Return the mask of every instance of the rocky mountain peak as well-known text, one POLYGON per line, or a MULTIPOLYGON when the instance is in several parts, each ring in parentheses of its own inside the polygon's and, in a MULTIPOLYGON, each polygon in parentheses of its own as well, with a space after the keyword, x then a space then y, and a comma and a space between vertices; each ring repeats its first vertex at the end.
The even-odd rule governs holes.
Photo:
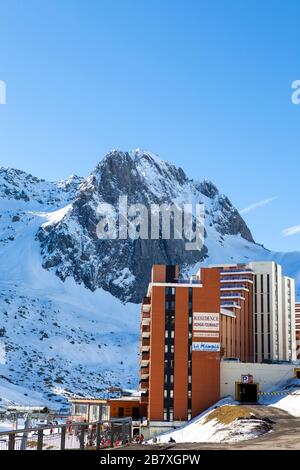
POLYGON ((41 244, 44 268, 53 270, 63 280, 70 276, 92 290, 102 287, 123 301, 139 302, 144 294, 150 278, 151 266, 156 263, 176 263, 187 269, 204 260, 209 255, 206 243, 200 251, 186 251, 185 240, 163 239, 153 240, 149 239, 101 240, 97 237, 96 227, 99 220, 97 208, 100 203, 108 203, 117 208, 119 196, 127 195, 129 204, 141 203, 147 206, 164 203, 181 205, 185 203, 204 203, 206 215, 205 231, 206 239, 213 239, 222 246, 225 236, 239 236, 250 242, 254 242, 251 233, 242 218, 226 196, 220 194, 214 184, 208 181, 196 182, 188 178, 182 169, 162 160, 151 152, 136 150, 129 152, 113 150, 101 161, 90 175, 83 180, 67 213, 59 220, 40 228, 38 235, 41 244))

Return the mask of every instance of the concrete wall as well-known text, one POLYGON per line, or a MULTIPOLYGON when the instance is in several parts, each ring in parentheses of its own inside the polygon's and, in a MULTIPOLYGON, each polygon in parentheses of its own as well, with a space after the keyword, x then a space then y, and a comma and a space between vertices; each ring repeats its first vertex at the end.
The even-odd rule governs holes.
POLYGON ((293 364, 270 364, 248 363, 233 363, 222 361, 221 364, 221 398, 229 395, 235 398, 235 382, 240 382, 242 374, 252 374, 254 382, 259 383, 259 391, 267 391, 267 390, 283 381, 286 381, 294 376, 294 370, 296 366, 293 364))

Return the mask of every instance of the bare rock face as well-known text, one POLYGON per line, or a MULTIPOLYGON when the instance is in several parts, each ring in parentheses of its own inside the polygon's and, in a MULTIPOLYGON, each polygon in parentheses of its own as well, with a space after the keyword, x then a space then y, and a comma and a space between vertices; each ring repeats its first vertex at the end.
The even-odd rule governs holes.
POLYGON ((63 280, 70 276, 93 291, 100 287, 110 292, 124 302, 140 302, 146 290, 150 277, 151 267, 155 263, 178 264, 187 269, 206 258, 208 251, 206 243, 201 250, 187 251, 185 247, 186 240, 164 239, 153 240, 149 239, 102 240, 97 237, 96 228, 99 218, 97 211, 99 204, 108 203, 117 208, 119 196, 128 196, 128 205, 140 203, 148 207, 152 204, 175 204, 202 202, 205 206, 205 238, 214 237, 221 245, 224 235, 238 235, 250 242, 254 242, 250 231, 242 218, 226 196, 220 195, 216 187, 210 181, 197 182, 188 178, 183 170, 161 160, 156 155, 138 150, 130 153, 117 151, 110 152, 89 176, 81 182, 68 211, 60 220, 43 226, 39 229, 37 237, 40 241, 44 268, 53 270, 63 280))

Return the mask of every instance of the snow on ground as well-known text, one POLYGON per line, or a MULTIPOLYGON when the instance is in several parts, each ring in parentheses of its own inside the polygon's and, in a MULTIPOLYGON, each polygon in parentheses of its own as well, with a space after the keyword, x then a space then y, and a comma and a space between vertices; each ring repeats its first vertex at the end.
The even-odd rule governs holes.
POLYGON ((287 382, 286 381, 281 384, 282 385, 278 384, 270 389, 269 392, 278 392, 283 394, 281 395, 262 395, 259 400, 260 405, 261 404, 279 408, 286 411, 290 414, 296 417, 300 417, 300 379, 293 378, 287 382))
MULTIPOLYGON (((28 387, 24 387, 12 384, 7 381, 2 379, 0 382, 0 395, 1 399, 0 404, 1 408, 5 408, 12 405, 18 404, 26 406, 50 406, 51 402, 45 399, 42 393, 36 392, 28 387)), ((0 423, 1 428, 2 423, 0 423)))
MULTIPOLYGON (((221 400, 204 412, 189 422, 188 424, 177 429, 157 436, 157 442, 164 443, 168 443, 171 437, 178 443, 197 442, 213 442, 217 443, 224 442, 235 442, 255 438, 269 430, 269 426, 262 420, 251 416, 251 412, 239 405, 230 398, 226 398, 221 400)), ((155 440, 151 439, 148 443, 153 444, 155 440)))
POLYGON ((34 238, 40 225, 60 218, 68 210, 68 206, 58 211, 44 212, 33 210, 30 202, 26 211, 22 200, 20 210, 15 207, 19 202, 10 201, 14 207, 12 211, 6 206, 0 217, 0 407, 15 403, 24 405, 43 404, 58 409, 66 402, 59 395, 68 396, 72 393, 93 396, 102 395, 111 386, 136 387, 138 378, 139 306, 132 304, 124 305, 109 293, 99 289, 94 293, 70 278, 63 282, 53 273, 42 268, 39 242, 34 238))

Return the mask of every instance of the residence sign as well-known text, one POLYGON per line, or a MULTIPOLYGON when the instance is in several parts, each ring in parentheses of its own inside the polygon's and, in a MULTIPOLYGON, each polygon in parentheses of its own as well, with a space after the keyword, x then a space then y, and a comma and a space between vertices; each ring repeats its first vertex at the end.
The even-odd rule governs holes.
POLYGON ((195 312, 193 315, 193 330, 196 331, 219 331, 219 314, 217 313, 199 313, 195 312))
POLYGON ((202 341, 193 341, 192 346, 192 351, 213 352, 220 352, 220 342, 211 342, 207 339, 210 338, 219 339, 219 331, 220 327, 219 320, 219 313, 215 313, 193 312, 193 334, 194 338, 203 338, 202 341))

